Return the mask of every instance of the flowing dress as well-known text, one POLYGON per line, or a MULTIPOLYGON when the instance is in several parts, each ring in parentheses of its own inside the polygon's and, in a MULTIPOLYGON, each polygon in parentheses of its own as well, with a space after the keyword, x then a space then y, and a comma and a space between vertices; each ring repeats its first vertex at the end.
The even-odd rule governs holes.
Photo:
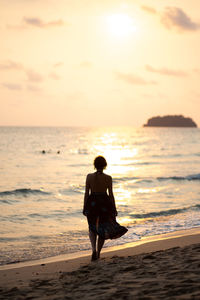
POLYGON ((118 223, 117 222, 115 216, 115 211, 112 203, 107 193, 97 192, 93 192, 88 197, 85 209, 87 217, 89 227, 89 231, 90 230, 98 235, 102 238, 105 239, 115 239, 120 237, 125 234, 128 230, 128 229, 118 223))

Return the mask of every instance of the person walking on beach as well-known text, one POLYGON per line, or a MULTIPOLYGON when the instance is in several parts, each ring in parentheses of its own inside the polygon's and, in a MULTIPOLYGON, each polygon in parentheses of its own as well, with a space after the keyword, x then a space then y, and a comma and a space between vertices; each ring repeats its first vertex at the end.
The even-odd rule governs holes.
POLYGON ((97 260, 100 256, 100 252, 104 244, 105 239, 115 239, 120 237, 127 232, 127 229, 116 222, 116 217, 118 213, 116 207, 115 201, 112 188, 112 177, 102 172, 108 164, 103 156, 97 156, 94 161, 94 166, 96 171, 87 175, 86 180, 84 200, 83 213, 87 218, 88 223, 89 227, 89 236, 91 244, 92 250, 92 254, 91 261, 97 260))

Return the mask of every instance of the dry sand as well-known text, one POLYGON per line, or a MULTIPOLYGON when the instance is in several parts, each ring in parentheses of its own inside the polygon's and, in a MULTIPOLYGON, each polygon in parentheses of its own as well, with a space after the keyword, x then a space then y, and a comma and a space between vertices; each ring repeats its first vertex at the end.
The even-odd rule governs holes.
POLYGON ((87 256, 69 260, 63 260, 26 266, 22 266, 18 265, 1 267, 0 274, 0 299, 103 299, 200 299, 200 229, 193 229, 193 230, 177 232, 176 233, 145 239, 137 243, 133 243, 130 247, 116 248, 111 251, 104 250, 101 259, 95 262, 90 262, 90 257, 87 256))

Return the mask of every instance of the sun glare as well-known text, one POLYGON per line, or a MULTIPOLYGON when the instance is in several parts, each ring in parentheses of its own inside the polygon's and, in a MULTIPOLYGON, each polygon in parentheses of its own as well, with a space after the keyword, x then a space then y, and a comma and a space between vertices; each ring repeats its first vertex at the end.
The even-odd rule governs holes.
POLYGON ((94 153, 105 156, 105 157, 108 162, 108 166, 107 170, 113 174, 118 175, 124 174, 132 170, 137 168, 129 165, 129 159, 130 161, 135 160, 137 160, 138 149, 136 148, 132 148, 131 146, 127 145, 127 143, 119 138, 117 134, 113 132, 114 133, 106 133, 102 135, 99 139, 98 143, 94 146, 94 153))
POLYGON ((114 36, 119 37, 123 37, 127 36, 136 31, 136 27, 132 18, 126 14, 115 14, 107 16, 107 24, 109 32, 114 36))

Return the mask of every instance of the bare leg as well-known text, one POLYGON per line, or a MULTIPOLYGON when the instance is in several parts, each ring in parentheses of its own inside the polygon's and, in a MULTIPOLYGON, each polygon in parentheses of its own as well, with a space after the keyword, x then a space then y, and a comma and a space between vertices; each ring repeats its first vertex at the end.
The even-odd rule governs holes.
POLYGON ((95 252, 96 250, 96 238, 97 236, 94 232, 90 231, 89 232, 89 236, 92 248, 92 251, 95 252))
POLYGON ((97 258, 101 257, 100 256, 100 253, 102 248, 104 244, 105 239, 104 239, 100 237, 98 237, 97 252, 97 258))

